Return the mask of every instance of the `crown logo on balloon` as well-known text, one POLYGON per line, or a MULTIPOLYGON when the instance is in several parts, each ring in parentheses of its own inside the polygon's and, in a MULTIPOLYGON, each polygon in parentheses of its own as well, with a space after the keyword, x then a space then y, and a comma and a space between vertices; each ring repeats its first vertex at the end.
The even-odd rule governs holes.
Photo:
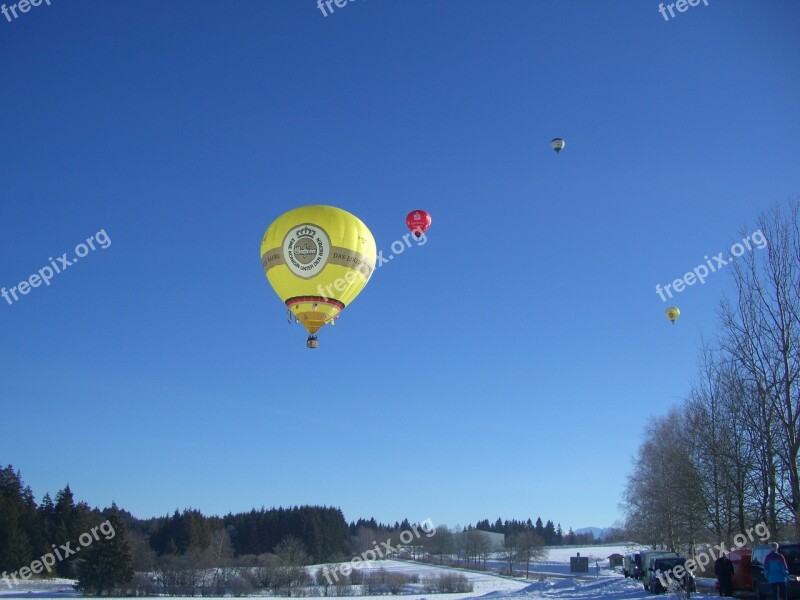
POLYGON ((316 231, 307 226, 305 226, 305 227, 297 231, 296 232, 299 238, 300 237, 315 237, 316 233, 316 231))

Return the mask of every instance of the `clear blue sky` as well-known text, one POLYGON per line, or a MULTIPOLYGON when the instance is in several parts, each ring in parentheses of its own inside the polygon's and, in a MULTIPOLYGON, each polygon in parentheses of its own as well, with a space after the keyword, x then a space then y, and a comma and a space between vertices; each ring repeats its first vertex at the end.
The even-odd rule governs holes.
POLYGON ((313 0, 211 1, 51 0, 10 21, 0 15, 0 286, 11 288, 101 229, 111 241, 11 304, 0 298, 0 373, 2 404, 0 462, 18 467, 38 498, 70 483, 77 497, 99 507, 115 502, 143 518, 190 506, 215 515, 267 505, 323 504, 341 507, 347 519, 426 519, 455 526, 482 519, 543 517, 573 527, 610 525, 622 516, 617 504, 646 423, 688 394, 702 338, 716 335, 716 309, 732 280, 724 269, 679 294, 680 322, 670 326, 654 286, 672 281, 752 231, 759 212, 800 192, 800 4, 795 0, 711 0, 665 21, 654 0, 598 1, 356 0, 324 17, 313 0), (405 214, 422 207, 434 216, 428 239, 382 267, 336 325, 321 332, 318 351, 307 350, 302 328, 287 325, 283 305, 269 286, 258 260, 261 236, 272 220, 291 207, 328 203, 355 213, 369 226, 384 254, 405 232, 405 214), (558 157, 549 146, 555 135, 568 143, 558 157))

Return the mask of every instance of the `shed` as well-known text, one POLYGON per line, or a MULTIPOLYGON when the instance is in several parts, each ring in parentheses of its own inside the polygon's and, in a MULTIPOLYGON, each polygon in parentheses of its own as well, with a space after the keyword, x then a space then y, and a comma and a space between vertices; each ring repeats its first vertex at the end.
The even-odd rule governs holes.
POLYGON ((570 573, 589 573, 588 557, 581 557, 579 551, 576 557, 570 557, 570 573))
POLYGON ((624 556, 618 553, 613 553, 607 557, 609 562, 609 568, 622 567, 623 563, 624 556))

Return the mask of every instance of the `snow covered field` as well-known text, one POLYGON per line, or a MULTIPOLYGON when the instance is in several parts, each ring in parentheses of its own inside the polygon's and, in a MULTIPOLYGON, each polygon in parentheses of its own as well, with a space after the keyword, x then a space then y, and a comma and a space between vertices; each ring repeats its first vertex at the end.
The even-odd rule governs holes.
MULTIPOLYGON (((625 600, 657 598, 645 591, 639 581, 632 580, 606 568, 601 568, 599 577, 595 575, 594 560, 600 561, 602 567, 607 567, 607 556, 613 553, 625 554, 633 549, 628 546, 595 546, 589 547, 551 549, 546 560, 535 564, 531 569, 537 573, 549 573, 553 576, 537 575, 528 580, 458 569, 473 583, 472 593, 358 596, 358 600, 390 600, 394 598, 410 600, 462 600, 466 598, 517 598, 521 600, 549 599, 554 600, 625 600), (591 576, 575 577, 569 575, 569 558, 578 552, 589 558, 591 576)), ((9 589, 0 578, 0 598, 67 598, 79 596, 73 589, 69 580, 57 580, 30 582, 9 589)), ((446 568, 406 561, 386 560, 364 565, 364 569, 382 569, 423 576, 452 570, 446 568)), ((700 600, 710 600, 719 596, 710 592, 693 594, 692 598, 700 600)), ((317 566, 308 568, 313 574, 317 566)))
MULTIPOLYGON (((548 549, 548 554, 545 560, 530 563, 530 572, 539 574, 570 575, 570 557, 575 556, 579 553, 581 557, 589 558, 590 575, 596 575, 596 562, 601 566, 600 575, 614 575, 608 568, 608 556, 615 553, 625 555, 641 548, 639 545, 623 544, 603 545, 583 547, 556 547, 548 549)), ((500 559, 496 557, 487 561, 487 566, 493 569, 499 569, 508 566, 500 559)), ((524 566, 517 563, 514 571, 524 570, 524 566)))
POLYGON ((73 588, 74 581, 67 579, 55 579, 40 581, 34 581, 26 582, 15 585, 10 589, 4 580, 0 577, 0 595, 4 598, 66 598, 80 596, 73 588))

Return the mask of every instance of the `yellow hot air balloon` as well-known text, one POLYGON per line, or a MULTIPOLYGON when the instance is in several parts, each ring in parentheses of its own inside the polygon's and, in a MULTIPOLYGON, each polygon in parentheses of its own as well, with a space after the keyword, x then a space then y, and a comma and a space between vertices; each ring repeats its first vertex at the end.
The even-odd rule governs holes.
POLYGON ((374 271, 376 259, 376 243, 370 231, 361 220, 344 210, 327 205, 311 205, 293 209, 278 217, 267 229, 263 237, 260 250, 262 266, 271 285, 297 321, 302 324, 310 335, 307 342, 308 348, 316 348, 318 343, 316 336, 317 331, 326 324, 332 324, 339 314, 363 289, 374 271))
POLYGON ((670 307, 664 312, 668 318, 674 325, 676 321, 680 316, 680 310, 676 307, 670 307))

